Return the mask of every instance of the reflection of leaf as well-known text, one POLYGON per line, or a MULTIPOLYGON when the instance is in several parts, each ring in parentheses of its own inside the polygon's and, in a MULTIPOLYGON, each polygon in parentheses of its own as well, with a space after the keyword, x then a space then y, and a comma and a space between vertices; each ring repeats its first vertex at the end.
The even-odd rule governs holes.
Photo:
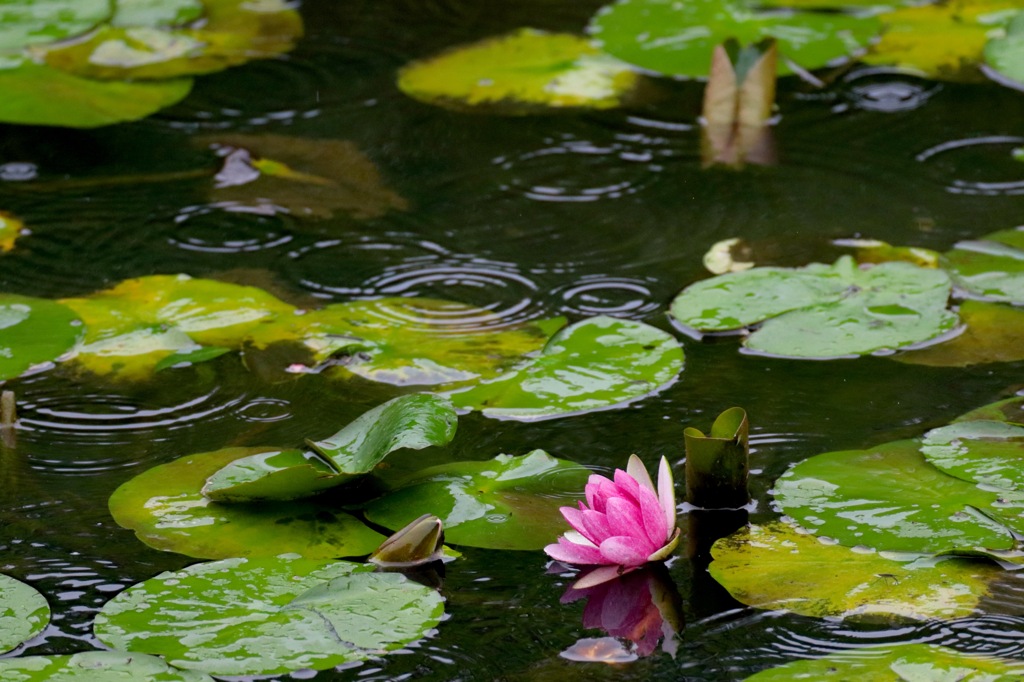
POLYGON ((637 83, 637 74, 626 65, 601 53, 583 38, 568 34, 556 34, 530 29, 521 29, 514 33, 454 49, 435 57, 407 65, 400 71, 398 86, 406 94, 423 102, 461 109, 485 105, 513 113, 525 113, 531 106, 608 108, 618 106, 623 96, 637 83))
POLYGON ((140 540, 152 547, 200 558, 216 559, 237 556, 274 556, 284 553, 294 553, 311 558, 366 555, 385 539, 355 518, 323 500, 251 505, 220 504, 203 497, 201 490, 207 479, 232 461, 260 453, 279 452, 274 448, 226 448, 218 451, 187 456, 145 471, 118 488, 109 499, 110 511, 117 523, 136 532, 140 540))
POLYGON ((0 678, 22 682, 113 682, 121 680, 145 680, 165 682, 213 682, 213 678, 196 671, 180 670, 169 665, 160 658, 136 653, 132 654, 109 651, 89 651, 71 655, 27 656, 0 660, 0 678))
POLYGON ((791 73, 786 61, 792 61, 804 69, 814 69, 864 48, 869 40, 878 33, 881 25, 869 12, 833 11, 844 6, 839 3, 817 3, 812 10, 776 11, 755 0, 619 0, 596 14, 590 25, 590 31, 608 53, 632 64, 664 74, 704 78, 710 73, 713 48, 730 37, 745 45, 759 42, 766 38, 776 38, 781 59, 780 73, 791 73), (829 4, 828 11, 817 11, 823 4, 829 4))
POLYGON ((160 655, 177 667, 198 670, 220 676, 275 675, 303 669, 320 670, 397 649, 422 637, 442 619, 443 599, 434 591, 395 573, 373 573, 372 567, 346 562, 277 557, 261 559, 232 559, 194 565, 179 571, 164 573, 122 592, 105 605, 95 621, 95 634, 102 643, 122 650, 160 655))
MULTIPOLYGON (((917 620, 964 617, 976 614, 979 601, 988 594, 990 582, 1008 575, 1004 570, 989 562, 956 558, 886 557, 870 551, 855 551, 843 546, 823 543, 817 538, 783 523, 774 522, 764 526, 747 526, 727 538, 718 540, 712 549, 713 559, 708 571, 740 602, 761 609, 783 609, 815 618, 900 619, 907 618, 917 620)), ((1007 612, 1016 612, 1021 605, 1006 604, 1007 612)))
POLYGON ((955 327, 959 318, 946 308, 951 286, 949 278, 942 270, 920 268, 903 262, 884 263, 861 270, 848 255, 831 266, 812 264, 802 268, 756 268, 743 272, 726 274, 690 285, 673 300, 670 313, 684 325, 706 332, 737 330, 767 320, 743 342, 747 348, 783 357, 828 358, 902 347, 930 340, 955 327))
POLYGON ((871 64, 889 64, 936 78, 952 80, 980 80, 977 67, 990 32, 1021 6, 1018 0, 947 0, 943 2, 904 7, 881 16, 885 29, 880 40, 863 59, 871 64))
POLYGON ((216 145, 226 152, 244 150, 242 155, 227 155, 228 165, 218 178, 218 183, 211 193, 213 201, 234 203, 241 209, 270 214, 284 212, 300 216, 326 218, 341 210, 361 219, 378 217, 392 210, 405 210, 408 206, 404 199, 385 186, 378 170, 371 160, 349 141, 305 138, 268 134, 259 135, 229 134, 205 138, 204 143, 216 145))
MULTIPOLYGON (((0 653, 7 652, 42 632, 50 620, 50 609, 45 598, 33 588, 9 576, 0 574, 0 653)), ((0 677, 4 676, 0 669, 0 677)))
POLYGON ((683 366, 683 351, 673 336, 643 323, 598 316, 565 327, 552 337, 537 356, 493 379, 486 380, 467 390, 451 395, 456 407, 479 410, 489 416, 522 419, 538 419, 622 405, 658 391, 675 379, 683 366))
POLYGON ((924 348, 905 352, 894 356, 899 362, 944 367, 959 367, 996 362, 1012 362, 1024 360, 1024 310, 1007 305, 968 300, 959 305, 958 313, 965 326, 964 332, 950 340, 924 348))
POLYGON ((81 333, 80 321, 72 309, 57 302, 8 294, 0 294, 0 381, 18 376, 34 365, 54 361, 73 346, 81 333))
POLYGON ((558 508, 578 499, 590 472, 584 468, 570 462, 554 458, 539 449, 518 457, 502 455, 486 462, 455 462, 425 469, 400 482, 394 491, 371 503, 366 509, 366 517, 371 521, 392 529, 400 528, 424 513, 434 514, 443 521, 447 541, 453 544, 487 548, 527 550, 540 549, 564 530, 564 524, 558 508))
POLYGON ((963 653, 932 644, 900 644, 854 649, 818 659, 798 660, 779 667, 768 669, 746 678, 745 682, 789 682, 800 679, 843 682, 850 680, 862 680, 874 682, 933 681, 1009 682, 1019 680, 1024 668, 1019 661, 1011 661, 975 654, 963 653))
POLYGON ((943 255, 943 264, 957 285, 967 291, 968 295, 986 300, 1024 305, 1024 227, 996 232, 975 240, 958 242, 952 250, 943 255))
POLYGON ((8 212, 0 211, 0 253, 11 251, 14 247, 16 241, 25 231, 24 224, 16 217, 8 212))

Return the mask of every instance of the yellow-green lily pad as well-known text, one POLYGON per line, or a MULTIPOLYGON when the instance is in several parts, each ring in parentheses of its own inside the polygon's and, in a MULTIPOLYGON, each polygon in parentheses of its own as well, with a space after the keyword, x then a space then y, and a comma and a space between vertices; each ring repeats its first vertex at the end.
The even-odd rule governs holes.
POLYGON ((8 252, 13 249, 16 241, 25 231, 24 223, 15 216, 5 211, 0 211, 0 253, 8 252))
MULTIPOLYGON (((786 523, 772 522, 762 526, 747 526, 730 536, 717 541, 712 548, 713 561, 709 567, 710 574, 740 602, 759 609, 783 609, 814 618, 849 618, 863 620, 919 620, 966 617, 977 613, 980 601, 989 594, 989 585, 998 578, 1014 579, 1005 571, 991 562, 947 557, 923 557, 919 555, 882 554, 827 543, 786 523)), ((1022 605, 1006 604, 1007 610, 1018 609, 1022 605)))
POLYGON ((0 381, 18 376, 35 365, 54 361, 74 346, 81 333, 81 321, 71 308, 54 301, 8 294, 0 294, 0 381))
POLYGON ((407 95, 423 102, 459 109, 484 106, 509 113, 523 113, 541 107, 587 107, 601 109, 616 107, 635 86, 639 76, 630 66, 601 52, 584 38, 570 34, 554 33, 525 28, 509 34, 452 49, 439 55, 407 65, 399 73, 398 86, 407 95))
POLYGON ((998 362, 1013 362, 1024 360, 1024 309, 1007 305, 967 299, 961 303, 957 311, 965 328, 961 333, 946 341, 918 349, 909 350, 894 356, 895 360, 907 363, 943 367, 960 367, 998 362))

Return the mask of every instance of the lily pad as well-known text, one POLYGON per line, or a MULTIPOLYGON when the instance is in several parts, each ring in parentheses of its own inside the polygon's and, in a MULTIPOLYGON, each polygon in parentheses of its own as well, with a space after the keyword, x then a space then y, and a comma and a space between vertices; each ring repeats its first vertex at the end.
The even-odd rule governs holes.
POLYGON ((777 482, 774 491, 776 502, 782 511, 804 527, 847 546, 863 545, 882 551, 898 551, 931 554, 1001 555, 1017 548, 1013 533, 1024 531, 1024 495, 1007 491, 984 490, 974 484, 946 474, 930 464, 920 450, 920 442, 911 440, 888 443, 868 450, 824 453, 799 463, 786 472, 777 482))
POLYGON ((923 348, 910 350, 897 355, 893 358, 903 363, 945 367, 960 367, 998 362, 1013 362, 1024 360, 1024 310, 1006 305, 966 299, 957 309, 965 329, 952 339, 923 348))
POLYGON ((321 670, 395 650, 426 635, 443 618, 443 600, 436 592, 395 573, 374 573, 369 565, 282 556, 262 559, 231 559, 194 565, 179 571, 163 573, 121 593, 105 605, 95 620, 94 632, 101 642, 116 649, 164 656, 173 666, 221 676, 278 675, 303 669, 321 670))
POLYGON ((950 274, 957 286, 965 290, 969 296, 990 301, 1010 303, 1016 305, 1024 305, 1024 227, 996 232, 985 236, 979 240, 959 242, 952 250, 944 255, 943 266, 950 274))
POLYGON ((1024 669, 1020 662, 961 652, 931 644, 902 644, 849 650, 823 658, 794 661, 783 666, 766 670, 746 678, 745 682, 788 682, 799 679, 828 680, 870 680, 874 682, 902 682, 910 680, 959 680, 975 682, 1009 682, 1020 679, 1024 669))
POLYGON ((983 485, 988 489, 1024 492, 1024 469, 1020 466, 1024 458, 1024 426, 1000 421, 970 420, 956 423, 929 431, 924 437, 921 448, 926 460, 941 471, 962 480, 983 485))
POLYGON ((209 499, 221 502, 245 502, 259 500, 287 500, 305 497, 369 472, 390 453, 400 449, 419 449, 447 444, 455 435, 457 416, 448 398, 429 394, 415 394, 396 398, 368 411, 328 439, 318 442, 306 441, 323 458, 298 450, 270 451, 235 460, 211 476, 201 491, 209 499))
POLYGON ((7 212, 0 211, 0 253, 11 251, 14 247, 16 240, 26 231, 23 222, 13 215, 7 212))
POLYGON ((767 38, 775 38, 780 55, 780 74, 792 73, 786 62, 791 61, 804 70, 821 67, 863 50, 871 39, 879 33, 882 25, 869 8, 857 7, 858 3, 818 3, 814 8, 781 11, 754 0, 618 0, 599 11, 589 24, 589 32, 606 52, 624 61, 658 73, 695 78, 706 78, 710 72, 712 52, 717 45, 732 37, 742 45, 758 43, 767 38))
POLYGON ((31 44, 57 41, 84 33, 111 16, 111 4, 109 0, 5 0, 0 10, 0 54, 13 52, 31 44))
POLYGON ((328 218, 340 211, 359 219, 377 218, 395 210, 408 209, 407 201, 388 187, 376 166, 354 143, 346 140, 318 139, 272 134, 225 134, 199 139, 203 144, 216 146, 225 156, 225 164, 211 189, 211 201, 232 204, 237 208, 263 214, 287 213, 301 217, 328 218))
POLYGON ((250 504, 219 504, 203 497, 201 490, 209 477, 236 459, 281 450, 273 448, 226 448, 217 451, 187 456, 145 471, 119 487, 109 499, 110 512, 117 523, 134 531, 140 540, 151 547, 198 558, 263 557, 291 552, 310 558, 328 558, 365 555, 374 550, 385 538, 326 500, 250 504))
POLYGON ((8 294, 0 294, 0 381, 19 376, 34 365, 53 361, 73 347, 81 332, 81 322, 71 309, 54 301, 8 294))
POLYGON ((973 81, 982 79, 978 66, 982 60, 984 48, 992 33, 1021 8, 1018 0, 947 0, 943 2, 922 4, 896 9, 880 16, 885 28, 881 38, 862 59, 868 63, 890 65, 934 78, 956 81, 973 81))
POLYGON ((986 63, 1002 75, 1019 83, 1024 83, 1024 12, 1019 12, 1008 22, 1004 36, 990 39, 984 47, 984 55, 986 63))
POLYGON ((953 423, 965 421, 980 420, 999 421, 1024 426, 1024 396, 1017 396, 992 403, 978 408, 956 418, 953 423))
POLYGON ((488 379, 465 391, 452 394, 452 400, 456 407, 479 410, 488 416, 521 419, 539 419, 623 405, 661 389, 674 380, 683 367, 683 352, 677 341, 669 334, 643 323, 600 316, 569 325, 552 336, 539 355, 493 379, 488 379))
POLYGON ((213 678, 197 671, 180 670, 169 665, 160 658, 141 654, 110 651, 90 651, 71 655, 31 656, 0 660, 0 679, 24 682, 123 682, 127 680, 144 680, 164 682, 213 682, 213 678))
POLYGON ((132 26, 146 26, 150 27, 171 26, 180 26, 198 19, 204 14, 204 3, 200 0, 116 0, 113 16, 110 21, 110 25, 123 27, 132 26))
POLYGON ((454 49, 437 56, 407 65, 399 73, 398 87, 407 95, 423 102, 459 109, 487 106, 512 113, 522 113, 531 107, 588 107, 602 109, 618 106, 626 94, 635 87, 639 76, 630 66, 597 50, 584 38, 569 34, 551 33, 525 28, 512 33, 454 49))
POLYGON ((0 653, 6 652, 41 633, 50 621, 50 608, 45 598, 33 588, 9 576, 0 574, 0 653))
POLYGON ((157 372, 167 369, 182 366, 190 366, 210 361, 219 357, 231 351, 230 348, 211 346, 187 350, 181 350, 160 360, 154 367, 154 371, 157 372))
MULTIPOLYGON (((918 555, 883 555, 870 551, 858 551, 839 545, 823 543, 817 538, 783 523, 773 522, 763 526, 748 526, 714 544, 709 571, 739 602, 761 609, 783 609, 814 618, 849 618, 861 620, 919 620, 966 617, 977 613, 979 602, 988 595, 990 582, 1007 577, 1006 571, 989 562, 946 557, 922 557, 918 555)), ((1020 605, 1007 604, 1008 609, 1019 609, 1020 605)))
POLYGON ((928 341, 956 327, 959 318, 946 308, 951 289, 950 279, 942 270, 922 268, 901 261, 858 268, 852 258, 844 255, 832 265, 812 264, 802 268, 755 268, 744 272, 730 273, 692 284, 673 300, 670 314, 682 324, 703 332, 738 330, 764 320, 764 324, 746 338, 743 344, 749 349, 780 357, 831 358, 891 350, 928 341))
POLYGON ((492 549, 539 550, 565 529, 559 508, 580 499, 590 471, 571 462, 557 459, 540 450, 521 456, 500 455, 487 462, 455 462, 425 469, 395 484, 393 491, 370 503, 364 511, 370 521, 394 530, 401 528, 424 513, 439 517, 443 523, 446 541, 454 544, 492 549))

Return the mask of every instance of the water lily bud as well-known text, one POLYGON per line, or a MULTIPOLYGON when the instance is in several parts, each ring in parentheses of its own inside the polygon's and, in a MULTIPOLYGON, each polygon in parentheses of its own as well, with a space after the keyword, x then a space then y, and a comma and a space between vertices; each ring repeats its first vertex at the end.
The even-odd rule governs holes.
POLYGON ((386 540, 369 556, 368 561, 384 568, 409 568, 432 562, 441 559, 444 538, 443 525, 440 519, 434 515, 424 514, 395 533, 386 540))

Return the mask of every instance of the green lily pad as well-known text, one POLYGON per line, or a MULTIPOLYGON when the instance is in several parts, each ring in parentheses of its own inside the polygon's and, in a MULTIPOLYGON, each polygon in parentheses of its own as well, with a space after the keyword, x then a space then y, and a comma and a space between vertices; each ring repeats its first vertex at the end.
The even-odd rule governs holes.
POLYGON ((903 363, 945 367, 960 367, 998 362, 1016 362, 1024 359, 1024 310, 1007 305, 971 300, 961 302, 957 311, 964 326, 963 332, 949 340, 923 348, 906 351, 893 357, 903 363))
POLYGON ((231 351, 231 349, 222 347, 209 346, 207 347, 201 347, 191 350, 179 351, 160 360, 154 367, 154 371, 156 372, 182 365, 194 365, 210 361, 219 357, 231 351))
POLYGON ((883 14, 880 18, 886 27, 881 38, 862 59, 868 63, 889 65, 934 78, 956 81, 974 81, 983 79, 977 66, 983 59, 983 51, 992 33, 1021 8, 1018 0, 947 0, 939 3, 916 4, 883 14))
POLYGON ((500 455, 491 460, 458 462, 427 468, 398 483, 391 492, 369 504, 364 511, 370 521, 394 530, 400 529, 424 513, 436 516, 443 522, 446 541, 453 544, 494 549, 539 550, 565 530, 559 508, 580 499, 590 471, 569 461, 556 459, 539 449, 522 456, 500 455))
POLYGON ((863 50, 871 39, 879 33, 881 24, 871 11, 854 7, 845 8, 839 3, 818 3, 813 9, 781 11, 754 0, 618 0, 598 12, 591 21, 589 31, 606 52, 624 61, 658 73, 695 78, 706 78, 710 71, 712 53, 715 46, 732 37, 742 45, 758 43, 767 38, 775 38, 780 54, 779 71, 783 74, 793 73, 785 61, 790 60, 804 69, 816 69, 863 50))
POLYGON ((777 481, 774 492, 777 504, 784 513, 809 530, 848 546, 862 545, 880 550, 936 554, 944 553, 995 555, 1017 548, 1013 533, 1024 531, 1024 495, 1007 491, 990 491, 942 472, 927 461, 921 451, 919 441, 899 441, 860 451, 832 452, 818 455, 795 465, 777 481))
POLYGON ((854 649, 823 658, 794 661, 783 666, 762 671, 746 678, 745 682, 790 682, 794 680, 870 680, 874 682, 940 681, 989 682, 1009 682, 1020 679, 1024 669, 1020 662, 960 652, 930 644, 900 644, 854 649))
POLYGON ((1004 36, 990 39, 984 47, 984 57, 987 64, 1004 76, 1020 83, 1024 83, 1024 12, 1019 12, 1008 22, 1004 36))
POLYGON ((34 365, 53 361, 73 347, 81 332, 81 322, 71 309, 54 301, 8 294, 0 294, 0 381, 18 376, 34 365))
POLYGON ((95 620, 94 632, 101 642, 116 649, 164 656, 173 666, 221 676, 278 675, 303 669, 321 670, 395 650, 423 637, 440 622, 444 612, 443 600, 436 592, 395 573, 375 573, 368 565, 282 556, 262 559, 231 559, 194 565, 179 571, 163 573, 121 593, 105 605, 95 620))
POLYGON ((434 57, 407 65, 399 73, 398 86, 407 95, 423 102, 459 109, 471 108, 485 105, 514 113, 529 111, 528 107, 589 107, 603 109, 618 106, 626 93, 635 87, 639 76, 630 66, 595 49, 588 40, 574 35, 553 33, 524 28, 510 34, 459 47, 434 57))
POLYGON ((250 505, 216 503, 203 496, 201 490, 209 477, 236 459, 280 450, 272 448, 226 448, 217 451, 187 456, 145 471, 122 485, 111 496, 109 503, 111 513, 117 523, 134 531, 142 542, 157 549, 176 552, 197 558, 216 559, 232 557, 265 557, 291 552, 310 558, 328 558, 365 555, 376 549, 385 538, 333 504, 323 500, 274 503, 267 502, 250 505))
POLYGON ((127 680, 144 680, 156 682, 213 682, 213 678, 201 672, 175 669, 158 657, 140 654, 109 651, 90 651, 71 655, 31 656, 0 660, 0 679, 24 682, 123 682, 127 680))
POLYGON ((180 26, 200 18, 204 11, 204 4, 199 0, 116 0, 114 14, 110 21, 111 25, 120 27, 139 26, 153 27, 168 26, 180 26))
POLYGON ((814 618, 849 618, 861 620, 919 620, 966 617, 977 613, 980 600, 989 594, 989 583, 1006 576, 1006 571, 988 562, 947 557, 883 556, 875 552, 858 551, 839 545, 825 543, 784 523, 774 522, 763 526, 748 526, 714 544, 709 572, 737 601, 761 609, 783 609, 814 618))
POLYGON ((538 419, 622 405, 646 396, 662 388, 674 380, 683 367, 683 352, 677 341, 669 334, 643 323, 600 316, 569 325, 552 336, 538 355, 497 377, 485 380, 470 389, 451 395, 456 407, 479 410, 488 416, 521 419, 538 419))
POLYGON ((1024 426, 1024 396, 1017 396, 989 404, 978 408, 956 418, 953 423, 966 421, 979 420, 999 421, 1024 426))
POLYGON ((929 431, 924 437, 921 448, 926 460, 941 471, 962 480, 984 485, 989 489, 1024 492, 1024 469, 1020 466, 1024 458, 1024 426, 998 421, 970 420, 956 423, 929 431))
POLYGON ((53 42, 84 33, 111 16, 111 5, 110 0, 4 0, 0 10, 0 54, 17 51, 28 45, 46 42, 53 42))
POLYGON ((6 652, 41 633, 50 621, 50 608, 45 598, 33 588, 9 576, 0 574, 0 653, 6 652))
POLYGON ((323 458, 298 450, 270 451, 235 460, 211 476, 201 491, 209 499, 221 502, 245 502, 259 500, 287 500, 305 497, 369 472, 390 453, 400 449, 419 449, 447 444, 455 435, 457 416, 448 398, 429 394, 415 394, 396 398, 366 412, 330 438, 318 442, 306 441, 323 458))
POLYGON ((25 231, 23 222, 13 215, 4 211, 0 211, 0 253, 8 252, 13 249, 16 241, 25 231))
POLYGON ((0 121, 19 124, 90 128, 143 118, 184 99, 192 89, 192 78, 179 78, 153 82, 134 82, 100 81, 80 77, 19 57, 11 62, 12 68, 0 68, 0 90, 4 95, 0 100, 0 121))
POLYGON ((844 255, 831 266, 813 264, 799 269, 755 268, 744 272, 730 273, 689 285, 671 302, 671 315, 681 323, 702 332, 737 330, 766 319, 765 323, 743 341, 748 349, 782 357, 833 358, 895 349, 928 341, 956 327, 959 318, 946 308, 951 289, 950 279, 942 270, 922 268, 903 262, 888 262, 859 269, 851 257, 844 255))
POLYGON ((943 265, 953 278, 954 282, 971 296, 991 301, 1010 303, 1016 305, 1024 305, 1024 227, 996 232, 985 236, 979 240, 961 242, 944 255, 943 265))

